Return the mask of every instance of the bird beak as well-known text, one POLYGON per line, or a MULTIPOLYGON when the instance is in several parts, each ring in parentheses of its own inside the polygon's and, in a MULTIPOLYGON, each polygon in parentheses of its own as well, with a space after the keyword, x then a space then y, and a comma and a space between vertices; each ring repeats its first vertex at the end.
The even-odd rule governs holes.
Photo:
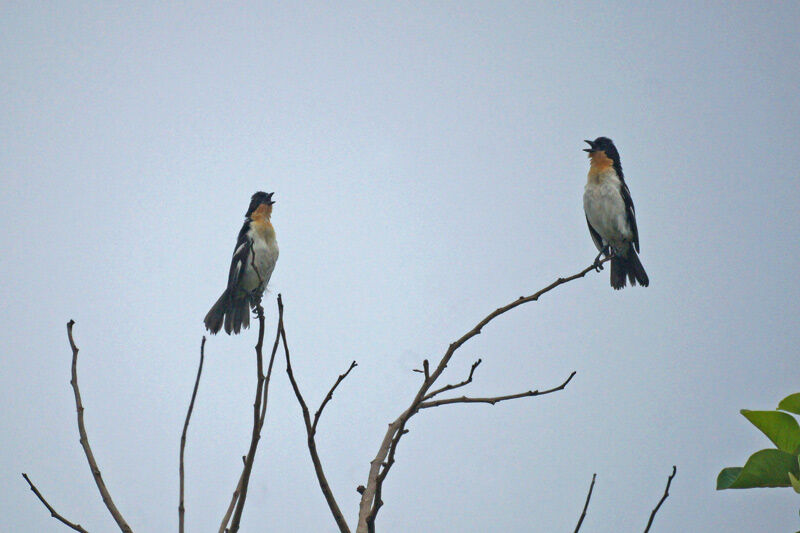
POLYGON ((584 149, 582 150, 589 153, 591 153, 595 151, 595 149, 594 142, 589 140, 584 140, 588 145, 589 143, 590 148, 584 149))
POLYGON ((276 203, 275 202, 272 198, 274 192, 267 194, 267 203, 268 205, 272 205, 276 203))

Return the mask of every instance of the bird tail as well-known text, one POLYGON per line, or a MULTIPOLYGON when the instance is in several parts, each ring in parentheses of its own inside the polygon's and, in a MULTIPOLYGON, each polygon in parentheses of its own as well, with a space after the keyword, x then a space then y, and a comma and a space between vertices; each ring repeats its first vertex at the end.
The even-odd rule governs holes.
POLYGON ((628 252, 627 256, 616 256, 612 258, 610 270, 610 282, 612 287, 617 290, 621 289, 626 286, 626 277, 630 283, 634 287, 637 283, 644 287, 649 286, 649 279, 637 254, 631 247, 628 252))
POLYGON ((240 298, 235 300, 231 300, 231 302, 226 313, 224 327, 226 333, 231 334, 231 333, 238 334, 243 329, 249 328, 249 318, 250 308, 248 298, 240 298))
POLYGON ((226 289, 207 314, 204 320, 205 326, 211 334, 216 334, 224 327, 226 333, 230 335, 231 333, 238 334, 241 329, 249 328, 249 316, 250 306, 247 298, 234 299, 230 297, 229 291, 226 289))
POLYGON ((228 290, 226 289, 208 312, 204 319, 204 323, 207 330, 212 334, 218 333, 222 326, 225 314, 230 300, 228 290))

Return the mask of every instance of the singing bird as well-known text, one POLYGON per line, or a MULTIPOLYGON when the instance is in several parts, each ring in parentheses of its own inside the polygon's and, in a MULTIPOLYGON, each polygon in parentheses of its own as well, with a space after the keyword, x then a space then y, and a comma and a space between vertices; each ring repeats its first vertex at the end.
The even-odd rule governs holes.
POLYGON ((638 257, 640 246, 634 206, 628 187, 625 182, 618 152, 612 140, 606 137, 599 137, 593 141, 586 140, 590 147, 585 150, 590 160, 590 167, 583 197, 585 214, 592 240, 600 252, 595 260, 596 266, 601 269, 599 262, 602 255, 611 256, 610 283, 613 288, 619 290, 626 286, 626 277, 632 287, 638 283, 645 288, 649 285, 649 279, 638 257))
POLYGON ((274 229, 270 220, 274 202, 272 198, 274 193, 259 192, 253 195, 245 217, 245 222, 239 234, 231 262, 227 287, 204 319, 205 326, 212 334, 216 334, 224 326, 225 332, 237 334, 244 328, 249 328, 249 310, 260 304, 261 298, 274 269, 279 253, 274 229))

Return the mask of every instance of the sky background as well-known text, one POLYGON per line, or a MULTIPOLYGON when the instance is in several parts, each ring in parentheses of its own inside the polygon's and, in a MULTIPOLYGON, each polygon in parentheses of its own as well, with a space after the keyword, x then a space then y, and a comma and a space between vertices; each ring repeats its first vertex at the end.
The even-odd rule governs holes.
MULTIPOLYGON (((642 531, 674 464, 679 470, 652 531, 796 531, 800 498, 789 489, 715 492, 717 472, 772 444, 738 413, 740 408, 769 409, 800 388, 798 369, 800 146, 800 3, 579 3, 445 2, 429 3, 138 3, 3 2, 0 8, 0 315, 4 328, 0 382, 0 531, 64 531, 30 492, 19 473, 27 472, 57 510, 92 531, 114 531, 78 444, 65 323, 75 318, 80 381, 90 442, 114 500, 135 531, 168 531, 177 528, 179 438, 198 363, 203 316, 225 286, 231 251, 252 193, 275 190, 274 222, 281 253, 265 303, 269 340, 275 332, 275 294, 282 293, 296 376, 313 410, 352 359, 360 364, 341 386, 320 423, 317 442, 329 481, 350 524, 355 525, 359 494, 387 425, 408 405, 419 385, 421 359, 437 360, 449 345, 493 309, 588 265, 596 254, 581 209, 587 165, 582 140, 606 134, 615 140, 638 213, 642 260, 652 285, 614 292, 605 272, 589 275, 499 318, 456 354, 443 382, 461 381, 476 358, 484 360, 466 394, 497 395, 555 386, 577 370, 569 387, 557 394, 495 405, 456 405, 423 411, 412 420, 385 488, 378 530, 394 532, 573 531, 594 472, 598 478, 582 532, 642 531)), ((186 447, 187 531, 216 531, 236 483, 251 434, 255 329, 236 337, 212 336, 186 447)), ((335 527, 313 473, 300 412, 279 359, 270 392, 268 417, 254 469, 241 531, 335 531, 335 527)))

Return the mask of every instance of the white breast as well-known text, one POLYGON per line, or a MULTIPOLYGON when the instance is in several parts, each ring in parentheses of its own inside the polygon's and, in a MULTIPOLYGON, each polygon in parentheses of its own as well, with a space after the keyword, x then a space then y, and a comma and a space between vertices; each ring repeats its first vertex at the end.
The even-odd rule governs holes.
POLYGON ((273 238, 266 240, 252 230, 247 235, 253 240, 252 255, 245 271, 242 287, 249 292, 255 291, 260 292, 264 291, 275 267, 278 258, 279 252, 276 240, 273 238))
POLYGON ((584 209, 588 220, 592 227, 598 232, 605 242, 610 244, 619 251, 625 250, 633 238, 627 219, 626 207, 620 192, 620 181, 613 170, 610 169, 599 174, 596 179, 590 179, 585 188, 584 197, 584 209))

